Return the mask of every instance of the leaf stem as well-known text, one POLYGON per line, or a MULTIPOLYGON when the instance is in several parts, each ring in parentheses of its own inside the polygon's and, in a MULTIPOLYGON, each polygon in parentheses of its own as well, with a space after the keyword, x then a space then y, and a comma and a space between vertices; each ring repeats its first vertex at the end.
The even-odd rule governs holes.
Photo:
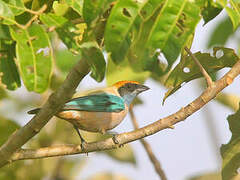
POLYGON ((192 58, 199 67, 200 70, 202 74, 205 78, 208 86, 209 87, 213 86, 214 82, 213 83, 212 79, 204 68, 199 61, 192 53, 187 47, 184 47, 185 50, 192 58))

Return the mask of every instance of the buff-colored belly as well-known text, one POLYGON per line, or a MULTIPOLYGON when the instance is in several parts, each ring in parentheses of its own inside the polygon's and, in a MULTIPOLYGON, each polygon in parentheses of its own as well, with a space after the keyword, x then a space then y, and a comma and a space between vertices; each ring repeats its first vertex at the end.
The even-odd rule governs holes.
POLYGON ((113 113, 105 112, 97 112, 77 111, 72 110, 64 111, 63 111, 57 114, 58 117, 66 120, 75 125, 80 129, 93 132, 100 132, 104 133, 108 130, 112 129, 122 122, 126 115, 128 110, 127 111, 127 107, 124 111, 118 112, 111 112, 113 113))

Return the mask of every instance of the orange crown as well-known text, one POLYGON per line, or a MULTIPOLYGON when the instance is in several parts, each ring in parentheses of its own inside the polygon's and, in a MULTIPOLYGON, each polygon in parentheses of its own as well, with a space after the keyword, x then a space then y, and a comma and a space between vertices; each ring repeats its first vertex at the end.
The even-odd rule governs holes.
POLYGON ((125 81, 120 81, 114 84, 113 86, 117 87, 117 88, 121 87, 125 84, 127 83, 140 84, 139 82, 135 81, 131 81, 123 80, 125 81))

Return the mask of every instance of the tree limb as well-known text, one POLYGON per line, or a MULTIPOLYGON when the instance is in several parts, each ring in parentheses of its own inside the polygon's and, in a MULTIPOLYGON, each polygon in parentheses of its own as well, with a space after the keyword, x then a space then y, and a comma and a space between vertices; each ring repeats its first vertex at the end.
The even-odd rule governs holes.
MULTIPOLYGON (((240 74, 240 61, 238 61, 231 69, 228 73, 224 75, 221 79, 215 82, 213 86, 209 87, 197 98, 189 104, 181 109, 175 113, 159 120, 151 124, 136 130, 129 132, 116 135, 116 138, 119 144, 115 144, 111 138, 106 139, 101 141, 90 143, 84 145, 84 152, 79 145, 62 145, 50 147, 41 148, 36 150, 30 149, 21 149, 12 155, 9 162, 14 161, 26 159, 34 159, 50 157, 67 155, 106 150, 116 148, 121 144, 125 144, 142 138, 156 133, 162 130, 170 127, 175 124, 184 120, 195 112, 201 108, 216 96, 222 90, 233 82, 234 78, 240 74)), ((2 159, 0 157, 0 167, 8 162, 2 163, 2 159)), ((42 116, 42 112, 37 116, 42 116)), ((24 137, 25 141, 27 139, 24 137)), ((49 118, 49 114, 47 117, 49 118)), ((21 137, 17 139, 21 139, 21 137)))
POLYGON ((71 70, 60 88, 48 98, 47 102, 43 106, 38 114, 37 114, 24 126, 18 130, 13 133, 8 139, 0 148, 0 168, 6 164, 10 161, 12 155, 20 148, 29 140, 39 132, 47 123, 56 112, 60 110, 65 103, 67 101, 71 98, 75 91, 75 90, 82 79, 87 75, 89 71, 89 67, 85 59, 83 57, 71 70))
MULTIPOLYGON (((146 139, 140 139, 140 141, 144 147, 147 153, 149 158, 154 166, 155 170, 159 176, 162 180, 167 180, 166 174, 165 173, 161 166, 160 162, 158 160, 154 154, 150 145, 147 141, 144 140, 146 139)), ((131 118, 133 124, 135 129, 139 129, 139 126, 136 119, 135 115, 133 111, 133 106, 131 106, 129 110, 129 111, 131 118)))

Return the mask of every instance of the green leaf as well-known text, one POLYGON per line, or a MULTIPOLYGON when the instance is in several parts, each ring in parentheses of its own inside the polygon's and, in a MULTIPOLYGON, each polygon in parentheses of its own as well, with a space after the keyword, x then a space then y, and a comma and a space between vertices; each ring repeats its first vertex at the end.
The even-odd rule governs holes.
POLYGON ((130 33, 129 33, 134 24, 134 22, 138 15, 138 13, 143 5, 144 5, 143 1, 125 0, 119 0, 114 6, 108 19, 107 22, 105 30, 105 36, 104 34, 106 49, 107 51, 111 52, 111 56, 112 60, 116 63, 118 63, 124 60, 125 56, 130 45, 130 33))
POLYGON ((1 116, 0 117, 0 138, 1 136, 0 141, 0 146, 5 142, 12 133, 20 127, 17 123, 11 120, 5 118, 1 116))
POLYGON ((88 0, 84 0, 83 5, 83 17, 86 23, 90 26, 91 22, 101 17, 102 14, 109 8, 110 8, 110 4, 115 0, 106 0, 96 1, 88 0))
POLYGON ((68 4, 62 2, 54 1, 53 4, 53 9, 56 15, 59 16, 63 16, 67 11, 69 7, 68 4))
POLYGON ((226 106, 227 107, 228 107, 234 111, 237 111, 239 107, 240 98, 239 96, 235 94, 225 93, 222 92, 218 94, 215 99, 216 100, 220 103, 226 106))
POLYGON ((2 17, 3 21, 2 23, 9 25, 14 24, 15 24, 14 14, 13 13, 6 3, 4 1, 0 0, 0 22, 2 17))
POLYGON ((53 55, 51 46, 50 41, 48 35, 45 31, 42 26, 36 24, 32 24, 27 30, 19 29, 15 29, 11 28, 11 34, 13 39, 17 41, 16 49, 17 61, 18 62, 21 76, 26 87, 30 91, 34 91, 40 93, 44 92, 48 87, 52 71, 52 65, 53 55))
POLYGON ((221 7, 224 7, 227 12, 229 17, 230 17, 230 18, 232 22, 234 30, 235 29, 239 26, 240 22, 240 2, 237 0, 228 0, 230 1, 224 0, 218 0, 217 2, 223 6, 221 7))
POLYGON ((240 159, 240 138, 239 134, 240 128, 240 110, 238 110, 235 114, 228 116, 227 120, 228 120, 230 131, 232 132, 232 136, 230 141, 226 144, 221 146, 221 153, 223 161, 222 162, 222 178, 223 180, 227 180, 231 179, 238 174, 237 171, 238 167, 239 169, 240 159))
POLYGON ((168 61, 169 66, 171 66, 178 56, 182 48, 189 37, 194 31, 196 26, 200 19, 200 10, 198 6, 192 2, 187 0, 181 0, 177 1, 173 0, 170 0, 165 3, 157 17, 146 42, 146 47, 150 47, 150 53, 153 54, 157 49, 161 49, 165 56, 168 61))
POLYGON ((25 10, 25 8, 24 4, 22 0, 2 0, 9 5, 7 6, 10 7, 11 10, 15 16, 22 14, 25 10))
POLYGON ((202 16, 204 20, 204 25, 206 24, 217 16, 222 10, 222 8, 220 7, 215 3, 211 0, 207 0, 205 7, 204 6, 201 12, 202 16))
POLYGON ((56 64, 59 69, 64 73, 67 75, 67 74, 72 67, 73 67, 73 65, 77 63, 77 61, 81 59, 81 55, 73 55, 70 51, 66 50, 60 50, 56 52, 56 64))
POLYGON ((181 51, 182 48, 188 40, 194 31, 197 24, 200 19, 200 12, 199 7, 195 4, 187 0, 173 1, 175 0, 164 1, 164 4, 159 2, 157 6, 155 1, 148 1, 154 5, 146 4, 141 12, 144 18, 146 17, 140 26, 140 30, 137 37, 132 44, 129 53, 129 60, 136 71, 142 70, 148 70, 156 73, 161 76, 164 72, 167 72, 175 61, 181 51), (168 63, 168 67, 162 67, 158 60, 159 50, 164 54, 168 63))
POLYGON ((79 29, 65 18, 61 16, 58 16, 54 14, 50 13, 46 14, 44 14, 40 15, 40 20, 49 27, 57 27, 56 29, 56 33, 57 31, 59 37, 68 48, 76 54, 79 54, 80 47, 78 43, 79 35, 78 33, 79 29))
POLYGON ((83 0, 65 0, 66 3, 80 15, 82 15, 83 0))
POLYGON ((49 27, 55 26, 56 27, 60 27, 64 25, 64 24, 68 22, 69 21, 65 18, 61 16, 60 16, 50 13, 46 14, 42 14, 40 15, 40 19, 43 23, 49 27))
POLYGON ((0 78, 0 82, 1 82, 7 86, 7 89, 12 90, 14 90, 21 86, 21 83, 18 71, 14 60, 15 56, 15 44, 11 42, 10 43, 3 40, 1 41, 0 39, 0 48, 1 52, 0 54, 1 58, 0 63, 0 74, 1 74, 0 78))
MULTIPOLYGON (((175 67, 165 82, 165 85, 170 88, 171 88, 165 95, 163 102, 165 101, 165 99, 179 89, 183 83, 186 83, 194 79, 196 79, 202 77, 202 75, 200 71, 198 66, 195 63, 190 56, 186 56, 181 59, 181 60, 179 64, 175 67)), ((237 62, 239 58, 238 57, 235 53, 233 49, 228 48, 216 47, 217 48, 213 48, 213 56, 212 56, 208 53, 202 53, 200 52, 194 53, 195 56, 199 61, 208 73, 212 73, 217 71, 225 67, 231 67, 237 62)))
POLYGON ((127 162, 129 163, 136 164, 136 160, 132 146, 129 145, 129 144, 125 144, 127 145, 124 145, 124 147, 111 150, 108 150, 104 152, 106 153, 111 157, 116 160, 123 162, 127 162))
POLYGON ((229 38, 233 33, 233 27, 231 21, 229 17, 225 17, 227 18, 222 19, 218 25, 217 25, 212 33, 212 34, 209 39, 208 45, 208 49, 209 48, 215 45, 225 45, 225 44, 229 38))
POLYGON ((129 63, 126 59, 124 61, 117 65, 110 59, 110 57, 109 56, 108 60, 106 76, 107 84, 110 86, 115 83, 122 80, 130 80, 137 81, 141 83, 142 83, 150 76, 150 72, 137 72, 133 71, 129 63))
POLYGON ((91 77, 95 79, 96 81, 101 82, 105 76, 106 64, 101 48, 100 50, 96 42, 86 42, 81 45, 82 55, 82 56, 88 63, 91 69, 91 77))

